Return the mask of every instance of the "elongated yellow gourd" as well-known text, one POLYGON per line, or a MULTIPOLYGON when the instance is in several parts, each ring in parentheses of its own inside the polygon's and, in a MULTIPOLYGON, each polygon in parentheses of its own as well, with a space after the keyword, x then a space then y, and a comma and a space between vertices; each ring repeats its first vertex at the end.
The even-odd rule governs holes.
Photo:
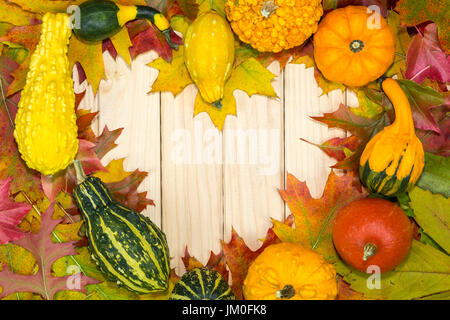
POLYGON ((224 89, 225 82, 231 74, 232 67, 234 60, 234 36, 227 21, 215 11, 211 10, 200 15, 189 27, 186 33, 184 44, 184 55, 185 63, 192 79, 197 86, 203 99, 208 103, 210 103, 220 108, 224 89))
POLYGON ((360 176, 362 181, 369 189, 372 192, 388 196, 395 196, 405 192, 411 188, 418 180, 424 168, 424 152, 422 144, 416 135, 411 109, 408 99, 396 80, 388 78, 382 81, 382 88, 385 93, 394 106, 395 114, 395 121, 378 133, 369 141, 364 150, 360 159, 360 176))
POLYGON ((36 170, 46 175, 52 175, 61 170, 65 169, 74 159, 78 150, 77 130, 75 108, 75 97, 67 53, 71 30, 69 26, 69 15, 62 13, 46 13, 43 18, 42 29, 39 44, 31 57, 30 68, 27 75, 26 84, 22 93, 16 118, 14 135, 20 152, 28 167, 36 170))

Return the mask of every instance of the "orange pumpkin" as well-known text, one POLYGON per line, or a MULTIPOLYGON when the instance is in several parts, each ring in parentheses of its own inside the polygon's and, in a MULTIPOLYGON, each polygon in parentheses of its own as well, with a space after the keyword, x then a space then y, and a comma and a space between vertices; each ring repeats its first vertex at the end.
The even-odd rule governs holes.
POLYGON ((394 61, 395 48, 395 39, 393 30, 382 16, 375 12, 370 12, 366 6, 347 6, 347 7, 334 10, 327 14, 322 20, 314 37, 314 56, 317 66, 325 78, 331 81, 341 83, 347 86, 354 87, 364 86, 370 82, 382 76, 394 61))

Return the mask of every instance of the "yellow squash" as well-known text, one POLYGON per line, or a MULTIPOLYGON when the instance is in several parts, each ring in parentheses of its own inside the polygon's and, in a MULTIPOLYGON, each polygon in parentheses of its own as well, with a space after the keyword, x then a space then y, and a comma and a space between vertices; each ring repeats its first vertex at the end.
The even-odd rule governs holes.
POLYGON ((75 97, 67 53, 69 39, 71 35, 71 30, 69 26, 69 16, 63 13, 45 13, 43 20, 40 41, 31 58, 30 67, 26 80, 26 84, 22 93, 17 114, 15 120, 15 128, 14 135, 20 152, 28 167, 36 170, 46 175, 52 175, 68 166, 76 156, 78 149, 78 145, 75 106, 75 97))
POLYGON ((316 300, 335 299, 337 295, 337 288, 336 273, 334 267, 330 264, 326 262, 320 254, 297 243, 293 243, 284 242, 278 244, 270 245, 254 260, 249 269, 243 285, 243 291, 245 299, 250 300, 283 300, 287 299, 296 300, 316 300))
POLYGON ((224 18, 214 11, 211 10, 200 15, 196 19, 189 27, 184 40, 184 57, 185 63, 192 79, 197 86, 204 101, 220 108, 225 83, 231 73, 234 60, 234 36, 228 23, 224 18))
POLYGON ((381 15, 375 12, 369 12, 366 6, 348 6, 334 10, 327 14, 320 23, 317 31, 314 36, 314 58, 317 66, 325 78, 332 81, 355 87, 363 86, 383 75, 394 60, 395 48, 394 32, 381 15))
POLYGON ((398 195, 408 190, 417 182, 424 168, 424 152, 422 144, 416 135, 411 109, 408 99, 396 80, 387 77, 382 83, 382 88, 394 106, 395 114, 395 121, 378 133, 369 141, 364 150, 360 159, 360 176, 362 181, 369 189, 372 192, 388 196, 393 196, 398 195))

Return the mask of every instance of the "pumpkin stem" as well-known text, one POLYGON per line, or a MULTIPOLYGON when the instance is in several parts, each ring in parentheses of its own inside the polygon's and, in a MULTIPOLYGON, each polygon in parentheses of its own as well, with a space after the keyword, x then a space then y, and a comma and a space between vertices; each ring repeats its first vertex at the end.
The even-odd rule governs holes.
POLYGON ((376 254, 377 250, 377 248, 375 244, 371 243, 367 243, 364 247, 364 254, 363 259, 365 262, 369 258, 376 254))
POLYGON ((364 47, 364 45, 363 41, 359 40, 353 40, 350 44, 350 50, 355 53, 357 53, 361 51, 364 47))
POLYGON ((260 11, 263 17, 266 18, 268 18, 280 7, 276 5, 273 0, 267 0, 269 1, 265 1, 262 3, 262 7, 260 11))
POLYGON ((289 285, 285 285, 282 290, 278 290, 276 293, 276 297, 279 298, 284 299, 288 299, 292 298, 296 294, 295 290, 293 286, 288 284, 289 285))
POLYGON ((76 172, 77 182, 78 185, 84 182, 87 178, 87 177, 82 167, 81 162, 80 160, 74 160, 73 163, 74 167, 76 172))

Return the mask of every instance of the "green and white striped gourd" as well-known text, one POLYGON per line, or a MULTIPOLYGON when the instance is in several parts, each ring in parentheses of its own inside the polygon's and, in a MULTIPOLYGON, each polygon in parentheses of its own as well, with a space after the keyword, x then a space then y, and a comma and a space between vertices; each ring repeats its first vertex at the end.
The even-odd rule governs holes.
POLYGON ((168 300, 235 300, 235 297, 231 289, 225 280, 217 271, 206 268, 196 268, 188 272, 187 271, 176 284, 168 300))
POLYGON ((73 194, 76 204, 81 212, 85 222, 89 250, 92 258, 97 264, 102 272, 110 279, 138 294, 144 294, 168 290, 168 280, 170 272, 169 257, 169 251, 165 234, 149 219, 135 211, 122 205, 113 199, 105 184, 97 177, 90 176, 86 177, 79 161, 74 161, 77 174, 78 184, 74 189, 73 194))

